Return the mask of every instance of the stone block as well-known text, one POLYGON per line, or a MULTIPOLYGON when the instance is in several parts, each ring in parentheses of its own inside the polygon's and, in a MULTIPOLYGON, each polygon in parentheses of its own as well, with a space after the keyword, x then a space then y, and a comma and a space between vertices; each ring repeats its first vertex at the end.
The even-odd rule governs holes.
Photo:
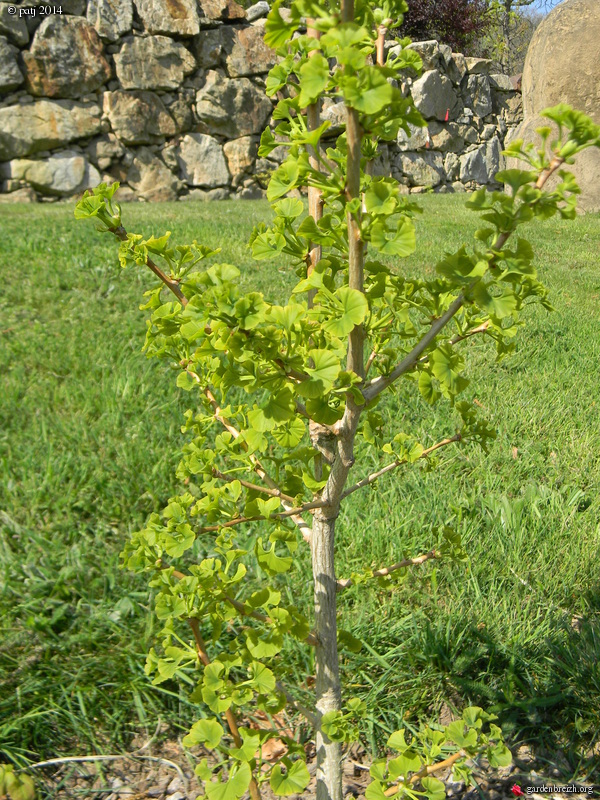
POLYGON ((173 34, 181 36, 193 36, 199 33, 200 21, 196 0, 134 0, 135 6, 147 32, 153 34, 173 34))
POLYGON ((436 152, 416 153, 407 152, 397 155, 393 162, 393 174, 395 178, 399 173, 407 177, 411 186, 420 186, 427 187, 436 186, 445 179, 444 166, 444 162, 442 154, 436 152))
POLYGON ((237 138, 247 135, 262 133, 272 112, 272 102, 247 78, 228 79, 218 71, 209 71, 204 86, 196 94, 196 111, 199 119, 206 127, 209 133, 223 136, 229 139, 237 138))
POLYGON ((87 20, 95 29, 101 38, 110 42, 114 42, 132 29, 133 19, 133 0, 89 0, 87 11, 87 20))
POLYGON ((104 54, 102 43, 96 31, 84 18, 55 15, 51 15, 44 20, 36 31, 30 50, 22 53, 28 91, 34 95, 61 98, 78 98, 93 92, 109 80, 111 76, 110 66, 104 54))
POLYGON ((8 9, 12 4, 4 2, 0 2, 0 35, 6 36, 12 43, 20 47, 26 46, 29 41, 29 34, 25 20, 17 14, 9 14, 8 9))
POLYGON ((411 91, 415 106, 426 119, 437 119, 441 121, 454 120, 460 113, 462 108, 457 95, 449 78, 435 70, 429 70, 413 83, 411 91))
POLYGON ((144 37, 130 37, 123 44, 119 53, 114 55, 117 76, 123 89, 176 89, 182 84, 185 76, 192 73, 196 68, 196 62, 192 54, 182 43, 161 34, 144 37))
POLYGON ((500 170, 503 163, 503 158, 501 154, 502 149, 499 141, 497 137, 493 137, 490 141, 485 142, 473 150, 460 157, 460 179, 462 183, 474 182, 483 185, 495 182, 495 174, 500 170))
POLYGON ((265 20, 260 19, 256 24, 242 27, 236 26, 229 26, 224 30, 225 36, 226 66, 229 77, 238 77, 262 74, 268 72, 276 62, 276 52, 266 45, 264 41, 265 27, 265 20))
POLYGON ((176 201, 181 184, 176 177, 161 160, 148 147, 141 147, 136 153, 132 164, 127 172, 127 181, 140 198, 150 202, 167 201, 176 201))
POLYGON ((492 100, 489 79, 484 75, 470 75, 468 79, 465 91, 465 105, 472 109, 475 115, 479 117, 485 117, 492 112, 492 100))
POLYGON ((187 185, 200 187, 211 188, 229 185, 230 177, 222 146, 216 139, 208 135, 197 133, 185 135, 177 151, 177 159, 179 163, 183 180, 187 185))
POLYGON ((80 103, 69 101, 39 100, 30 104, 0 108, 0 161, 26 156, 44 150, 50 150, 78 139, 94 136, 101 132, 101 110, 97 105, 89 103, 80 103))
POLYGON ((0 94, 11 92, 22 84, 24 80, 24 76, 19 68, 17 59, 19 51, 18 48, 9 43, 5 36, 0 36, 0 94))
POLYGON ((219 65, 224 51, 224 39, 226 35, 226 30, 222 27, 212 28, 202 30, 193 40, 192 49, 198 65, 201 69, 209 69, 219 65))
POLYGON ((223 148, 229 171, 232 177, 232 182, 233 186, 238 186, 243 177, 249 173, 255 161, 258 149, 258 141, 256 137, 246 136, 225 143, 223 148))
POLYGON ((104 93, 104 112, 108 118, 114 132, 119 139, 126 144, 150 144, 175 135, 177 131, 177 125, 158 95, 148 91, 133 91, 129 92, 119 90, 104 93))
POLYGON ((59 196, 67 196, 79 193, 88 188, 92 188, 100 183, 100 175, 81 153, 66 150, 52 155, 46 159, 35 160, 29 159, 17 159, 3 164, 3 172, 6 178, 24 181, 44 195, 59 196))
POLYGON ((246 17, 246 13, 241 5, 233 0, 199 0, 199 6, 203 17, 208 21, 243 21, 246 17))

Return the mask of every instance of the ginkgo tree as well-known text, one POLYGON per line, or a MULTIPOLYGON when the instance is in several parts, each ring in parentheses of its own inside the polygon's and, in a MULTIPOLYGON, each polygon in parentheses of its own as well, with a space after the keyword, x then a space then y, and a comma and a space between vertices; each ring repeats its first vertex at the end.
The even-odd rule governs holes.
MULTIPOLYGON (((400 261, 415 250, 414 206, 391 177, 374 174, 379 143, 424 122, 401 86, 421 69, 420 58, 404 41, 391 50, 384 43, 402 19, 404 0, 385 0, 379 5, 351 0, 294 0, 284 16, 277 1, 267 18, 266 41, 280 57, 267 79, 266 92, 277 98, 272 125, 261 137, 260 156, 287 147, 287 157, 272 175, 267 192, 275 218, 253 230, 251 244, 254 258, 294 262, 298 280, 286 305, 276 305, 261 293, 241 291, 237 266, 219 262, 218 251, 201 244, 173 245, 169 235, 145 238, 124 228, 114 186, 101 185, 81 199, 75 213, 118 237, 120 264, 148 268, 158 280, 146 293, 148 321, 145 349, 149 355, 163 357, 178 369, 177 385, 191 396, 177 476, 183 489, 126 544, 123 561, 131 569, 148 574, 156 596, 156 615, 164 624, 160 644, 148 655, 147 670, 157 683, 197 670, 197 684, 190 698, 199 705, 199 718, 183 741, 186 746, 202 745, 217 754, 216 760, 201 759, 196 770, 210 800, 258 799, 265 781, 278 796, 303 793, 310 781, 304 746, 275 727, 257 729, 250 721, 259 712, 271 718, 286 708, 302 715, 315 732, 317 800, 342 800, 342 747, 357 737, 366 703, 355 697, 342 698, 338 649, 361 646, 349 632, 338 629, 339 597, 349 586, 374 579, 384 588, 405 570, 437 558, 465 558, 458 534, 445 527, 429 552, 407 556, 397 563, 338 577, 334 533, 342 504, 386 474, 427 460, 442 448, 487 443, 494 432, 462 395, 468 384, 463 350, 474 336, 492 340, 499 358, 512 351, 522 310, 533 301, 548 305, 546 291, 536 277, 531 246, 515 232, 532 218, 573 217, 578 186, 564 168, 582 148, 600 145, 600 130, 587 117, 563 105, 547 111, 539 149, 515 141, 508 153, 525 161, 526 169, 498 173, 507 193, 476 191, 467 203, 484 221, 471 244, 441 258, 434 279, 407 277, 400 261), (455 408, 456 425, 431 442, 419 442, 410 429, 387 430, 380 406, 401 379, 430 405, 443 398, 455 408), (314 702, 309 706, 285 680, 285 647, 291 638, 314 651, 314 702), (309 615, 285 600, 285 588, 298 578, 300 548, 310 548, 314 601, 309 615), (325 98, 344 105, 346 123, 334 137, 319 116, 325 98), (265 762, 262 747, 273 737, 285 740, 285 756, 265 762), (362 465, 375 456, 382 466, 369 474, 362 465), (308 214, 300 196, 308 190, 308 214)), ((396 796, 442 798, 445 785, 434 775, 447 767, 465 777, 469 758, 483 753, 492 765, 508 764, 510 756, 494 718, 475 706, 446 727, 432 723, 417 734, 400 729, 387 742, 396 757, 372 762, 368 799, 396 796)))

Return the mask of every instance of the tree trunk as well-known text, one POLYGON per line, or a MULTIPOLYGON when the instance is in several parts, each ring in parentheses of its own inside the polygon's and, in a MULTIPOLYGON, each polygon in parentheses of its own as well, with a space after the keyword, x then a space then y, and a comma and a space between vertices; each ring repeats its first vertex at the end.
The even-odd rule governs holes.
POLYGON ((315 648, 317 729, 316 734, 317 766, 317 781, 316 800, 342 800, 341 743, 331 742, 321 730, 320 722, 322 715, 330 711, 341 710, 341 695, 337 643, 336 596, 337 592, 334 559, 335 518, 327 520, 322 513, 317 512, 314 517, 311 543, 314 590, 315 632, 319 642, 315 648))

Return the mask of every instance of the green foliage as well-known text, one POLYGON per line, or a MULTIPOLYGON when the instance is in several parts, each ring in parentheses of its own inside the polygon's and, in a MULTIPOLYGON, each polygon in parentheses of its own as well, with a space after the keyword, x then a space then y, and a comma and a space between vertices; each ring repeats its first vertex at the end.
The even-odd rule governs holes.
POLYGON ((29 776, 23 773, 19 774, 15 773, 13 765, 0 765, 0 797, 5 797, 9 800, 35 800, 36 794, 34 782, 29 776))
MULTIPOLYGON (((148 355, 165 357, 178 371, 177 385, 194 396, 195 408, 186 413, 186 442, 176 476, 186 485, 124 548, 124 563, 131 571, 150 573, 158 618, 165 621, 160 649, 148 655, 147 670, 157 684, 185 673, 198 661, 200 676, 190 698, 215 716, 194 724, 185 744, 204 743, 224 755, 213 780, 205 763, 200 768, 208 798, 237 798, 268 779, 274 792, 283 796, 304 790, 309 780, 300 745, 289 739, 286 757, 260 770, 260 738, 231 721, 260 711, 267 715, 281 710, 287 701, 274 676, 286 673, 281 653, 290 639, 320 647, 307 615, 283 599, 306 523, 298 517, 314 509, 337 507, 345 495, 335 481, 350 468, 343 447, 353 448, 359 458, 393 456, 390 468, 417 462, 439 447, 471 440, 485 447, 494 432, 462 395, 469 383, 458 343, 478 333, 494 340, 499 358, 510 351, 523 308, 535 301, 548 306, 545 287, 536 279, 532 248, 520 238, 512 250, 504 246, 518 227, 534 218, 573 217, 577 187, 568 172, 553 192, 544 191, 545 180, 580 150, 600 143, 599 129, 583 115, 562 106, 545 112, 560 130, 549 152, 513 145, 511 153, 525 158, 532 170, 502 172, 498 179, 511 187, 511 194, 475 192, 468 204, 484 221, 472 246, 445 255, 433 279, 411 280, 379 259, 383 256, 407 257, 415 250, 414 205, 401 196, 395 180, 372 177, 368 165, 376 156, 378 141, 394 138, 399 128, 424 122, 397 87, 407 69, 419 67, 409 50, 383 64, 374 63, 378 25, 401 18, 404 2, 376 9, 360 4, 352 22, 341 22, 337 5, 325 10, 308 0, 294 0, 290 22, 283 19, 276 3, 267 22, 267 42, 277 46, 281 60, 269 76, 268 91, 282 93, 273 115, 278 124, 261 139, 262 154, 279 145, 288 148, 288 156, 273 175, 267 192, 275 213, 273 224, 256 226, 250 244, 257 259, 289 255, 299 279, 286 306, 275 305, 261 293, 241 290, 239 269, 227 263, 198 264, 219 252, 196 244, 171 248, 168 235, 147 238, 124 231, 113 187, 100 186, 78 204, 76 217, 95 219, 121 240, 119 257, 122 267, 148 265, 161 282, 146 293, 149 316, 145 346, 148 355), (431 405, 444 396, 456 409, 455 434, 428 451, 405 430, 386 436, 378 409, 385 389, 404 375, 431 405), (327 123, 311 131, 304 110, 316 100, 339 97, 358 121, 360 136, 347 130, 326 146, 327 123), (302 219, 302 203, 286 195, 302 187, 321 193, 323 217, 302 219), (369 380, 350 357, 352 340, 365 338, 376 375, 369 380), (351 195, 351 165, 357 145, 362 148, 359 194, 351 195), (357 288, 357 258, 351 235, 371 247, 357 288), (320 40, 296 32, 302 17, 314 17, 320 40), (262 589, 248 596, 243 588, 247 575, 261 581, 262 589), (310 254, 315 243, 323 248, 314 265, 310 254), (194 644, 181 630, 191 620, 194 644), (234 746, 218 719, 225 717, 234 746), (443 329, 452 321, 455 337, 443 329)), ((439 798, 441 784, 420 769, 431 765, 449 743, 468 756, 483 752, 498 766, 510 757, 492 717, 475 707, 445 730, 429 728, 405 746, 401 731, 393 740, 398 759, 373 766, 369 797, 380 797, 392 781, 409 794, 407 774, 414 773, 430 800, 439 798)), ((365 713, 364 703, 349 701, 347 711, 328 711, 318 725, 331 742, 347 741, 358 735, 354 717, 365 713)), ((438 557, 465 559, 459 535, 445 529, 438 557)), ((354 637, 340 636, 340 643, 356 650, 354 637)), ((541 129, 543 146, 551 130, 541 129)))

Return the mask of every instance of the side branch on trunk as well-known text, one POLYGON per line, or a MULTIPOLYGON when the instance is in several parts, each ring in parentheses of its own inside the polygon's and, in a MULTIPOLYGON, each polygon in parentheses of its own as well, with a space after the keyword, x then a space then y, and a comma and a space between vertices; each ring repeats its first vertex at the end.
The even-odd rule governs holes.
MULTIPOLYGON (((439 558, 439 554, 436 550, 433 550, 420 556, 410 559, 405 559, 390 566, 382 569, 374 570, 369 578, 385 577, 395 571, 411 566, 417 566, 422 564, 431 559, 439 558)), ((337 582, 338 592, 348 588, 354 584, 352 577, 347 579, 339 579, 337 582)))

